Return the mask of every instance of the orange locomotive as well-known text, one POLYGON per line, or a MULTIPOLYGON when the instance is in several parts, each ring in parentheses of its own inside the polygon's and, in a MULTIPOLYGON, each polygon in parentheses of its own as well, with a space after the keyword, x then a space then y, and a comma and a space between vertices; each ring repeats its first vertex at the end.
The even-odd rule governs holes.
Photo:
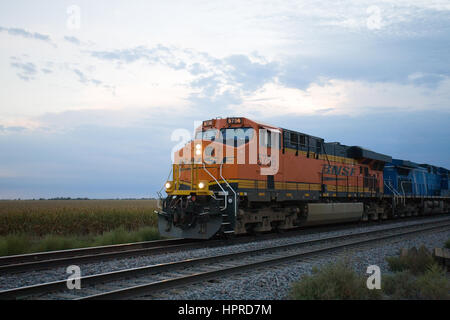
POLYGON ((163 200, 159 216, 159 229, 162 236, 206 239, 216 236, 268 231, 278 229, 288 229, 303 225, 386 218, 391 203, 383 199, 383 169, 385 164, 392 161, 391 157, 357 147, 351 147, 335 143, 326 143, 321 138, 252 121, 246 118, 228 118, 203 121, 202 126, 196 129, 195 138, 174 154, 173 180, 166 183, 167 197, 163 200))

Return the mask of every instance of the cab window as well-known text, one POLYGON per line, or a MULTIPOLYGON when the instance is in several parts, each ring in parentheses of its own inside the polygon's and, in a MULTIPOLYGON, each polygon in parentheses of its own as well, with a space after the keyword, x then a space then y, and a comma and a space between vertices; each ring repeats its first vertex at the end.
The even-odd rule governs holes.
POLYGON ((260 146, 271 148, 271 138, 272 132, 269 130, 262 130, 264 131, 260 131, 260 138, 259 136, 260 146))
POLYGON ((203 140, 214 141, 217 135, 218 131, 217 129, 208 129, 210 130, 202 131, 197 131, 196 134, 195 139, 198 140, 202 139, 203 140))
POLYGON ((225 128, 220 130, 221 135, 223 139, 223 143, 229 145, 235 146, 239 146, 244 144, 252 139, 254 135, 254 129, 252 128, 233 128, 225 129, 225 128))

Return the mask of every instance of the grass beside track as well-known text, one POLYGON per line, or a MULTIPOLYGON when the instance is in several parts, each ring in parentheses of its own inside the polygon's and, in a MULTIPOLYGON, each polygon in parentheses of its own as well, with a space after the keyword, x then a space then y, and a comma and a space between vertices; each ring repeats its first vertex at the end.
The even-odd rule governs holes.
POLYGON ((343 260, 336 263, 331 263, 326 265, 320 269, 314 268, 311 275, 304 275, 301 280, 293 284, 290 294, 290 298, 296 300, 352 300, 381 299, 381 293, 377 290, 369 290, 366 286, 366 279, 362 276, 357 274, 354 270, 349 267, 349 262, 343 260))
POLYGON ((331 263, 319 269, 314 269, 312 275, 305 275, 291 287, 290 298, 296 300, 333 300, 338 299, 365 300, 369 299, 404 300, 408 299, 417 300, 450 300, 450 279, 446 273, 445 269, 434 260, 430 251, 424 247, 417 249, 412 247, 407 254, 393 257, 386 257, 391 273, 382 277, 381 290, 368 290, 366 284, 366 277, 358 274, 351 268, 349 261, 340 261, 336 263, 331 263))
POLYGON ((160 238, 157 228, 157 216, 154 212, 156 205, 156 200, 10 200, 0 201, 0 256, 47 251, 68 249, 143 241, 155 240, 160 238))

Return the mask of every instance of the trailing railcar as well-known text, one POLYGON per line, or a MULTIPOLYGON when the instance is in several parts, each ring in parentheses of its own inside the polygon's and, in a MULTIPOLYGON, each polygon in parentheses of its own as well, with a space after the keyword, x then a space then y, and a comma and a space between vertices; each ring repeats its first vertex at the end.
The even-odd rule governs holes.
POLYGON ((438 173, 439 171, 441 184, 440 196, 446 197, 450 197, 450 188, 449 181, 450 171, 444 168, 440 167, 439 169, 438 167, 438 173))
MULTIPOLYGON (((173 178, 165 184, 167 196, 162 201, 158 222, 161 235, 174 237, 207 239, 216 236, 287 229, 303 226, 337 222, 379 219, 428 212, 431 200, 431 212, 438 212, 434 204, 438 183, 440 191, 448 180, 448 170, 434 167, 430 168, 400 160, 394 160, 389 156, 356 146, 348 146, 335 142, 326 142, 321 138, 295 131, 276 127, 243 118, 228 118, 203 121, 202 126, 196 129, 195 138, 174 154, 173 178), (426 177, 422 187, 419 172, 426 177), (411 195, 415 200, 414 205, 408 200, 411 195), (440 177, 435 177, 435 168, 440 177)), ((448 209, 448 197, 440 193, 442 210, 448 209)))
POLYGON ((441 213, 445 212, 448 208, 449 187, 448 182, 448 170, 427 164, 419 164, 406 160, 394 159, 391 163, 386 165, 384 169, 385 191, 385 195, 397 200, 397 210, 407 215, 411 214, 416 215, 420 214, 441 213))
POLYGON ((421 165, 407 160, 393 159, 392 163, 388 164, 384 170, 384 177, 387 188, 384 194, 389 195, 398 194, 404 196, 419 196, 424 197, 441 195, 441 176, 437 171, 436 167, 429 165, 421 165))

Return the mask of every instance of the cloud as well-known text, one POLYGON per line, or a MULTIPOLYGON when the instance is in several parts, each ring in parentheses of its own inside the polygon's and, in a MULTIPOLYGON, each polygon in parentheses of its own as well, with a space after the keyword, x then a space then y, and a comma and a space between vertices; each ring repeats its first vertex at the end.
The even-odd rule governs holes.
POLYGON ((92 84, 96 86, 100 86, 104 88, 110 90, 115 96, 115 87, 110 85, 105 84, 101 81, 96 79, 90 78, 83 73, 83 72, 76 68, 72 70, 78 77, 79 82, 80 82, 86 85, 92 84))
POLYGON ((7 133, 18 133, 27 130, 27 128, 23 126, 8 126, 0 125, 0 132, 7 133))
MULTIPOLYGON (((168 67, 175 70, 185 70, 188 66, 189 62, 193 57, 189 51, 173 47, 169 47, 161 45, 156 46, 148 49, 145 45, 127 49, 120 49, 108 51, 92 51, 91 56, 98 59, 115 62, 119 65, 125 63, 127 64, 139 61, 144 61, 152 65, 160 65, 168 67)), ((195 68, 202 68, 198 64, 193 70, 191 65, 189 70, 197 71, 195 68)))
POLYGON ((418 86, 424 86, 430 88, 437 88, 439 84, 448 78, 444 75, 442 74, 424 73, 420 72, 416 72, 408 76, 408 80, 412 83, 418 86))
POLYGON ((193 63, 188 69, 191 74, 196 76, 205 73, 207 73, 207 69, 202 65, 200 63, 196 62, 197 63, 193 63))
MULTIPOLYGON (((39 69, 42 73, 46 74, 50 74, 53 72, 50 68, 52 65, 52 63, 47 63, 45 67, 39 68, 36 64, 32 62, 23 62, 22 57, 11 56, 10 59, 11 60, 10 65, 12 68, 20 70, 16 75, 21 79, 25 81, 35 80, 37 75, 39 74, 39 69)), ((28 55, 23 55, 23 56, 28 58, 28 55)))
POLYGON ((277 75, 278 71, 278 64, 274 62, 266 63, 252 62, 248 56, 244 55, 233 55, 225 58, 225 62, 231 66, 232 68, 228 73, 232 80, 240 85, 243 89, 247 91, 251 91, 255 90, 261 86, 265 83, 273 79, 277 75))
POLYGON ((358 34, 349 34, 337 36, 333 39, 328 39, 319 45, 323 48, 333 48, 312 54, 303 53, 284 57, 281 61, 279 80, 288 87, 307 88, 311 82, 317 82, 321 77, 378 82, 388 82, 407 83, 411 81, 410 76, 417 73, 436 76, 423 79, 415 84, 427 85, 428 80, 433 85, 450 75, 450 62, 446 57, 450 51, 450 44, 447 40, 450 34, 450 29, 448 33, 438 34, 431 37, 419 38, 379 38, 365 37, 358 34))
MULTIPOLYGON (((144 63, 140 66, 144 68, 148 65, 153 67, 166 67, 172 70, 182 72, 191 76, 184 85, 193 89, 192 96, 208 96, 213 97, 224 92, 226 86, 231 86, 230 77, 226 69, 231 69, 231 65, 227 64, 222 60, 216 59, 204 53, 175 47, 169 47, 161 45, 157 45, 150 48, 142 46, 126 49, 120 49, 108 51, 92 51, 91 56, 98 59, 110 62, 115 62, 118 66, 125 64, 144 63)), ((187 79, 184 75, 182 78, 187 79)))
POLYGON ((76 45, 80 45, 81 43, 81 41, 77 38, 73 36, 65 36, 64 39, 69 42, 76 45))
POLYGON ((359 35, 349 35, 350 47, 337 45, 333 51, 316 54, 306 54, 280 57, 271 61, 256 53, 250 55, 238 54, 217 58, 205 53, 193 50, 159 45, 149 48, 144 46, 106 51, 94 51, 90 54, 97 59, 123 64, 141 63, 162 66, 178 71, 188 72, 191 77, 185 79, 184 85, 191 90, 188 100, 193 105, 197 105, 199 111, 204 112, 213 106, 216 113, 223 114, 230 110, 237 112, 296 114, 351 114, 372 113, 391 108, 402 110, 413 108, 418 110, 429 109, 445 109, 450 98, 445 90, 449 88, 450 65, 444 57, 444 50, 447 46, 441 36, 425 40, 404 39, 400 40, 361 39, 359 35), (423 49, 417 44, 427 42, 427 49, 423 49), (427 55, 434 55, 435 59, 422 59, 427 55))
POLYGON ((37 72, 37 68, 34 63, 29 62, 25 63, 19 62, 15 62, 14 58, 13 60, 10 64, 12 67, 21 70, 17 74, 22 80, 26 81, 33 80, 38 71, 37 72))
POLYGON ((257 55, 249 56, 241 54, 229 56, 219 59, 205 53, 188 49, 158 45, 151 48, 143 46, 127 49, 107 51, 95 51, 91 53, 93 57, 103 60, 129 64, 141 61, 156 65, 165 66, 177 71, 187 71, 191 76, 187 84, 192 90, 189 100, 193 103, 208 104, 221 104, 226 101, 235 103, 240 101, 240 96, 243 92, 254 91, 273 79, 279 71, 279 64, 275 62, 269 62, 257 55))
POLYGON ((78 69, 74 69, 73 72, 79 77, 79 81, 84 84, 90 83, 92 81, 86 77, 85 74, 78 69))
POLYGON ((31 39, 34 39, 46 42, 51 43, 51 39, 50 36, 43 34, 35 32, 30 32, 24 29, 18 28, 10 28, 0 27, 0 32, 6 32, 11 35, 14 36, 18 36, 31 39))
POLYGON ((135 48, 118 50, 108 51, 92 51, 91 54, 94 57, 99 59, 112 61, 116 62, 120 62, 131 63, 141 59, 145 59, 149 61, 156 62, 160 60, 155 58, 155 53, 161 50, 166 51, 164 47, 159 47, 155 49, 148 49, 144 46, 140 46, 135 48))
POLYGON ((299 115, 329 114, 346 115, 379 114, 387 111, 396 112, 409 112, 413 110, 429 110, 445 112, 450 112, 448 108, 448 101, 450 101, 450 77, 447 77, 434 87, 419 87, 415 84, 400 84, 393 82, 371 82, 336 79, 322 79, 318 82, 310 84, 306 89, 290 88, 277 81, 268 83, 259 89, 242 97, 242 103, 230 106, 231 111, 258 116, 299 115))
POLYGON ((27 129, 26 127, 16 126, 12 126, 10 127, 5 127, 4 129, 5 131, 14 132, 21 132, 27 129))

